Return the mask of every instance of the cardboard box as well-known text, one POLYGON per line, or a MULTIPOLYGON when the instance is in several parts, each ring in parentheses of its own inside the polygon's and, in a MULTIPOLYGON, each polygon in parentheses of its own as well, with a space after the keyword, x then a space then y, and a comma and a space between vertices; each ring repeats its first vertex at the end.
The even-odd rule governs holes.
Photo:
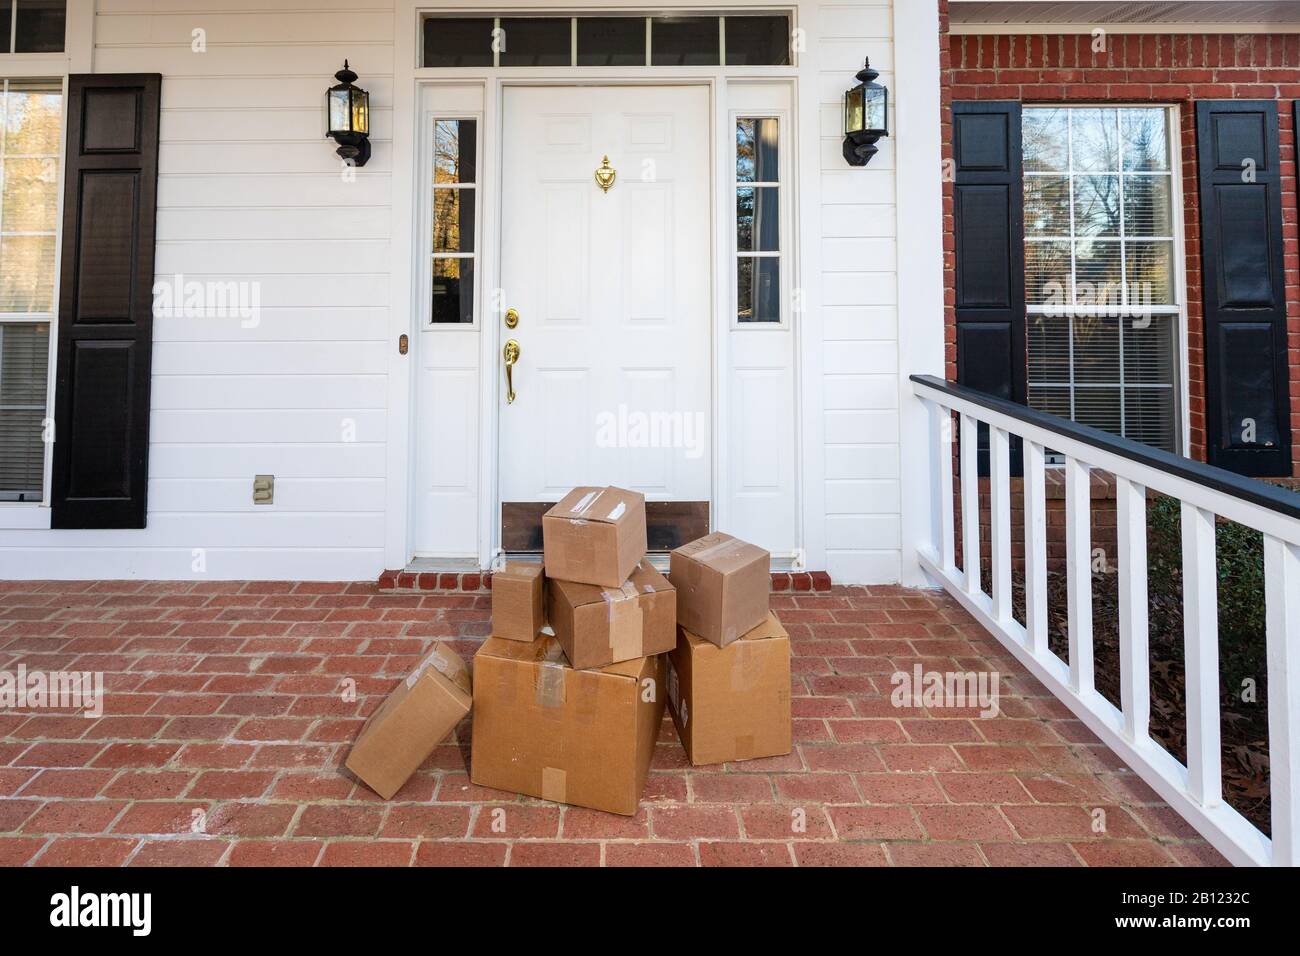
POLYGON ((616 663, 597 670, 577 670, 570 667, 556 638, 544 634, 530 645, 489 638, 474 658, 474 717, 470 779, 478 785, 626 815, 636 814, 664 711, 663 657, 657 656, 616 663))
POLYGON ((544 574, 541 564, 519 561, 508 561, 502 570, 493 574, 491 580, 492 634, 503 639, 532 642, 545 624, 544 574))
POLYGON ((668 580, 643 559, 621 588, 605 588, 550 578, 547 584, 547 610, 552 629, 571 665, 581 670, 671 651, 676 643, 676 593, 668 580))
POLYGON ((446 644, 439 642, 422 662, 388 697, 364 724, 346 760, 347 768, 384 799, 391 798, 471 709, 472 695, 470 676, 463 660, 446 644))
POLYGON ((615 487, 577 487, 545 513, 542 520, 545 572, 548 578, 615 588, 619 588, 646 554, 647 539, 644 495, 615 487))
POLYGON ((790 702, 790 640, 774 614, 769 613, 763 623, 723 649, 680 627, 677 646, 667 659, 667 705, 691 764, 702 765, 788 754, 792 746, 790 702))
POLYGON ((771 583, 769 553, 765 550, 721 532, 715 532, 671 551, 669 577, 677 591, 678 622, 690 632, 723 648, 763 622, 768 612, 771 583))

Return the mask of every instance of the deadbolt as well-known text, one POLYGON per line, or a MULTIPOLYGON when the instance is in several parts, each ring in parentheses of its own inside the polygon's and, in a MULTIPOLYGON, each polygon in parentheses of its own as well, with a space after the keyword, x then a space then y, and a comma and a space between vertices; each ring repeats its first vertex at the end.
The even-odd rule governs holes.
POLYGON ((505 324, 508 329, 513 329, 517 327, 519 320, 519 314, 516 309, 511 308, 506 311, 504 320, 505 324))

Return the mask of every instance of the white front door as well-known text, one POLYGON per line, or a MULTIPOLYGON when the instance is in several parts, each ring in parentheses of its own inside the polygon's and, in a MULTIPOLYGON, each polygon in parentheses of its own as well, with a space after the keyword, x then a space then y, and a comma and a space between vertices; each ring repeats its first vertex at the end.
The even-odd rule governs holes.
POLYGON ((512 372, 514 402, 507 402, 504 375, 500 392, 500 496, 502 502, 555 501, 575 485, 614 484, 644 492, 650 501, 709 501, 711 492, 711 235, 709 95, 703 86, 624 87, 507 87, 504 92, 503 143, 501 299, 487 320, 500 323, 500 342, 516 341, 520 353, 512 372), (594 175, 606 156, 616 178, 606 192, 594 175), (518 313, 517 327, 505 328, 505 309, 518 313))

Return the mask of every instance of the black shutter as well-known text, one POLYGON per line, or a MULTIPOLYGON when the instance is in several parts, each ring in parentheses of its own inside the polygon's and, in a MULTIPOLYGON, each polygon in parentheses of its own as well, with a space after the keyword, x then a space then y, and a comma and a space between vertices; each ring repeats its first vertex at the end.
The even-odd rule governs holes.
POLYGON ((67 105, 67 135, 58 338, 52 497, 53 528, 144 528, 146 519, 156 195, 161 75, 155 74, 71 75, 67 105))
MULTIPOLYGON (((1017 102, 958 102, 953 104, 955 270, 957 382, 1021 404, 1026 403, 1025 315, 1021 135, 1021 105, 1017 102)), ((987 429, 980 427, 979 473, 988 474, 987 429)), ((1012 473, 1021 471, 1018 439, 1012 454, 1012 473)))
POLYGON ((1197 134, 1204 303, 1207 455, 1209 463, 1249 476, 1284 476, 1292 474, 1284 281, 1278 103, 1274 100, 1197 102, 1197 134))

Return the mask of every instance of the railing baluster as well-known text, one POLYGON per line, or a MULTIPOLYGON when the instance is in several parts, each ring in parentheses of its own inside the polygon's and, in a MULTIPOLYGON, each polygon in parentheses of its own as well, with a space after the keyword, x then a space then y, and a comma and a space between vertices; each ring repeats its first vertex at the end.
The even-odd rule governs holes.
POLYGON ((1000 622, 1012 621, 1011 566, 1010 454, 1008 433, 1002 429, 990 427, 990 519, 993 617, 1000 622))
POLYGON ((1214 515, 1183 500, 1181 508, 1183 610, 1184 617, 1187 765, 1189 776, 1189 793, 1205 807, 1218 805, 1222 798, 1219 691, 1216 548, 1214 515))
POLYGON ((1280 539, 1264 535, 1270 764, 1273 865, 1300 866, 1300 551, 1280 539))
POLYGON ((1145 487, 1116 475, 1118 572, 1119 576, 1119 621, 1121 700, 1125 733, 1134 742, 1144 741, 1149 736, 1150 689, 1148 638, 1148 587, 1146 505, 1145 487))
POLYGON ((1089 465, 1075 458, 1067 457, 1065 465, 1066 487, 1066 527, 1069 671, 1071 688, 1080 695, 1090 693, 1094 689, 1092 587, 1090 518, 1091 502, 1089 465))
POLYGON ((931 405, 933 419, 934 455, 937 481, 939 514, 936 529, 938 535, 935 550, 944 571, 951 571, 955 566, 952 433, 952 413, 950 409, 936 403, 931 405))
POLYGON ((978 423, 970 416, 962 414, 960 440, 960 473, 962 516, 963 565, 966 582, 966 591, 971 594, 981 593, 979 517, 978 460, 978 423))
POLYGON ((946 497, 950 521, 937 520, 934 540, 918 542, 918 561, 1020 663, 1234 865, 1300 865, 1300 507, 1293 493, 1188 459, 1135 445, 1065 420, 929 376, 911 376, 917 398, 940 407, 940 420, 960 416, 960 435, 952 427, 931 437, 948 478, 936 473, 930 487, 945 495, 962 494, 962 508, 946 497), (1272 828, 1267 835, 1227 801, 1223 784, 1216 530, 1218 520, 1234 521, 1263 535, 1272 828), (1152 642, 1149 600, 1179 583, 1155 575, 1149 564, 1146 522, 1152 493, 1180 502, 1184 636, 1185 697, 1180 715, 1156 715, 1150 688, 1152 642), (1049 647, 1046 452, 1051 447, 1064 457, 1069 667, 1049 647), (1118 564, 1119 707, 1097 691, 1092 579, 1101 569, 1113 574, 1118 564), (1025 628, 1006 615, 1010 449, 1016 440, 1023 441, 1025 536, 1025 628), (1116 475, 1116 553, 1099 569, 1093 556, 1091 470, 1116 475), (989 428, 991 589, 982 588, 979 429, 989 428), (1171 716, 1186 721, 1186 760, 1153 743, 1155 725, 1171 716), (960 439, 960 486, 953 475, 951 443, 960 439), (966 555, 959 574, 951 552, 959 547, 966 555))
POLYGON ((1026 626, 1029 649, 1037 656, 1049 653, 1047 629, 1047 594, 1046 590, 1048 559, 1046 543, 1045 462, 1045 450, 1041 444, 1025 441, 1024 446, 1024 466, 1023 489, 1024 494, 1026 626))

